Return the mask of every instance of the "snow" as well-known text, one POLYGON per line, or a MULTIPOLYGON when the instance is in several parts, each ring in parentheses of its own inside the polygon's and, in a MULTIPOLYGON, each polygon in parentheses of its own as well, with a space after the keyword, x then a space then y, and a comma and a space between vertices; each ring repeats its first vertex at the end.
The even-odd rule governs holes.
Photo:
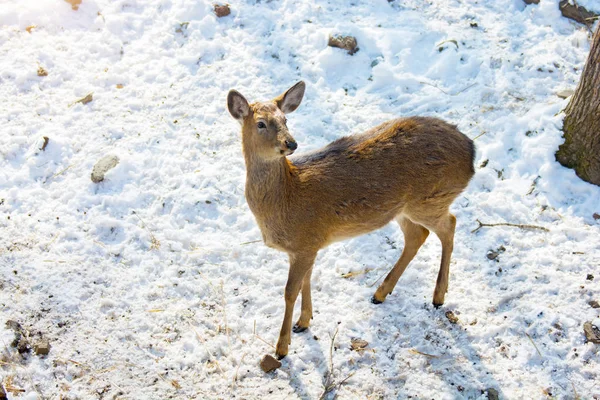
MULTIPOLYGON (((320 398, 331 363, 336 387, 327 398, 486 398, 484 389, 497 388, 501 398, 590 398, 600 395, 598 346, 584 341, 583 322, 600 323, 600 312, 587 304, 599 299, 600 229, 600 188, 584 182, 554 160, 566 101, 556 96, 557 91, 576 88, 590 45, 588 29, 559 15, 557 0, 527 6, 521 1, 354 1, 232 1, 230 17, 215 18, 212 2, 192 0, 84 0, 76 12, 63 1, 29 0, 3 3, 0 8, 0 108, 3 130, 0 140, 0 234, 1 376, 5 385, 25 392, 9 392, 9 399, 74 398, 320 398), (308 85, 303 103, 288 119, 300 151, 315 149, 342 135, 362 131, 395 116, 433 115, 457 124, 477 144, 476 175, 452 208, 458 220, 446 305, 437 311, 431 304, 441 249, 438 239, 430 237, 383 305, 369 303, 379 278, 396 262, 402 247, 401 232, 396 225, 328 247, 319 254, 312 277, 314 318, 307 333, 293 335, 290 353, 278 371, 265 375, 257 365, 262 355, 273 352, 283 314, 283 291, 287 275, 287 256, 265 246, 243 195, 245 172, 237 124, 224 107, 227 91, 235 87, 252 101, 272 98, 301 79, 308 85), (39 331, 52 345, 49 356, 21 355, 10 345, 15 333, 3 323, 15 319, 36 339, 39 331), (329 33, 356 35, 360 50, 354 56, 326 46, 329 33), (107 154, 118 155, 120 162, 99 185, 89 180, 94 163, 107 154), (545 226, 549 231, 502 226, 477 228, 477 221, 545 226), (369 341, 369 350, 359 353, 349 349, 352 337, 369 341), (485 256, 502 245, 506 249, 493 261, 485 256), (451 325, 444 312, 453 311, 460 321, 451 325), (92 92, 93 102, 72 104, 92 92), (39 66, 49 71, 46 77, 36 75, 39 66), (45 151, 40 150, 44 136, 50 138, 45 151), (340 277, 351 271, 359 273, 350 279, 340 277)), ((600 12, 597 0, 578 3, 600 12)))

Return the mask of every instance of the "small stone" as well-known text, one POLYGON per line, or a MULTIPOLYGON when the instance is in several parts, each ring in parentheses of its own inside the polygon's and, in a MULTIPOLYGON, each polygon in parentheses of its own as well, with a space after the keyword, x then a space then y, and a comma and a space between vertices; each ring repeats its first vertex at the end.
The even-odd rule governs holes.
POLYGON ((72 10, 78 10, 79 6, 82 2, 82 0, 64 0, 68 3, 71 4, 72 10))
POLYGON ((229 4, 221 5, 215 4, 214 7, 214 11, 217 17, 221 18, 230 15, 231 12, 229 4))
POLYGON ((458 317, 451 311, 446 311, 445 315, 447 319, 448 319, 450 323, 455 324, 458 322, 458 317))
POLYGON ((594 280, 594 276, 591 274, 587 274, 586 280, 587 279, 589 281, 590 281, 594 280))
POLYGON ((351 340, 351 347, 350 345, 351 350, 355 351, 359 351, 364 350, 368 347, 368 342, 362 339, 358 338, 354 338, 352 339, 351 340))
POLYGON ((584 328, 584 333, 588 342, 591 342, 596 344, 600 344, 600 329, 592 324, 590 321, 584 323, 583 330, 584 328))
POLYGON ((73 104, 79 103, 86 104, 91 103, 89 102, 93 101, 93 93, 89 93, 84 97, 74 102, 73 104))
POLYGON ((486 256, 489 260, 493 260, 498 261, 497 259, 500 254, 506 251, 506 250, 503 245, 494 250, 489 250, 486 256))
POLYGON ((122 84, 116 84, 116 88, 119 89, 121 89, 125 86, 122 84))
POLYGON ((5 324, 7 328, 11 329, 12 330, 16 333, 21 333, 23 330, 22 326, 16 321, 12 320, 8 320, 5 324))
POLYGON ((576 4, 571 4, 569 0, 561 0, 559 3, 559 8, 561 13, 564 17, 568 18, 580 23, 590 26, 594 23, 595 19, 598 15, 593 12, 589 11, 585 8, 576 4))
POLYGON ((574 90, 570 89, 565 89, 557 92, 556 91, 556 95, 560 98, 565 99, 573 95, 574 94, 574 90))
POLYGON ((37 71, 37 75, 41 77, 49 76, 47 70, 40 66, 37 71))
POLYGON ((270 372, 281 367, 282 363, 270 355, 269 356, 268 354, 264 356, 260 362, 261 369, 266 373, 270 372))
POLYGON ((596 213, 594 213, 593 216, 594 220, 600 220, 600 214, 596 213))
POLYGON ((525 3, 529 5, 532 4, 539 4, 540 0, 524 0, 525 3))
POLYGON ((598 302, 599 301, 593 300, 589 302, 588 301, 588 306, 589 305, 593 308, 597 309, 600 308, 600 303, 598 302))
POLYGON ((105 175, 108 171, 116 166, 119 162, 119 157, 112 155, 107 155, 101 159, 94 165, 91 177, 92 182, 98 183, 104 180, 105 175))
POLYGON ((45 355, 49 354, 50 349, 50 345, 47 340, 43 340, 34 345, 34 350, 36 355, 45 355))
POLYGON ((499 400, 499 393, 496 389, 492 388, 488 388, 486 391, 488 400, 499 400))
POLYGON ((357 46, 357 41, 355 37, 351 36, 335 35, 331 35, 328 42, 328 46, 333 47, 344 49, 348 51, 348 54, 352 55, 360 49, 357 46))
POLYGON ((18 341, 16 346, 17 350, 20 354, 29 353, 31 349, 29 343, 25 337, 20 337, 18 341))

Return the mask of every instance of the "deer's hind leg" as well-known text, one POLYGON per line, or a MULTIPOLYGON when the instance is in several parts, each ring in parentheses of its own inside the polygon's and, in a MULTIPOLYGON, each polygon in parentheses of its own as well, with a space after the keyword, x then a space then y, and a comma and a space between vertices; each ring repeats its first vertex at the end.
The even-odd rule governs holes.
POLYGON ((420 216, 416 216, 416 221, 435 233, 441 241, 442 249, 440 268, 437 279, 433 299, 433 305, 436 307, 443 305, 445 296, 448 289, 449 269, 450 261, 453 248, 454 237, 456 222, 456 218, 447 209, 435 215, 420 216))
POLYGON ((396 219, 400 225, 405 238, 405 244, 400 258, 382 283, 378 288, 371 300, 375 304, 379 304, 383 302, 387 296, 394 288, 397 282, 428 236, 430 231, 423 226, 410 220, 404 216, 398 216, 396 219))

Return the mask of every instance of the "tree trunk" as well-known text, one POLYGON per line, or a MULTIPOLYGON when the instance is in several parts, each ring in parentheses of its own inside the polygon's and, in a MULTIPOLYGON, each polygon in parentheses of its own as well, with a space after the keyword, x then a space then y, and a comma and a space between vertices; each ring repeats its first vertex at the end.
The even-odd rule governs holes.
POLYGON ((581 179, 600 186, 600 24, 595 32, 591 49, 578 86, 565 111, 565 116, 563 124, 563 131, 565 142, 559 148, 556 154, 556 160, 566 167, 575 169, 576 173, 581 179))

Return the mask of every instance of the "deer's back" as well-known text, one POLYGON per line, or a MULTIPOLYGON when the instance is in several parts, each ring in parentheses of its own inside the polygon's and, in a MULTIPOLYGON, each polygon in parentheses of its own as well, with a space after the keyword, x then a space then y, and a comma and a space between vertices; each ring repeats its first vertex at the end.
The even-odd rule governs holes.
POLYGON ((474 172, 473 161, 475 151, 473 142, 454 126, 435 118, 421 117, 411 117, 388 121, 366 132, 341 138, 315 152, 290 158, 298 184, 295 195, 297 201, 302 202, 308 211, 311 207, 320 211, 313 219, 305 218, 308 224, 328 224, 334 236, 351 236, 370 231, 384 225, 401 212, 438 207, 446 208, 467 185, 474 172))

